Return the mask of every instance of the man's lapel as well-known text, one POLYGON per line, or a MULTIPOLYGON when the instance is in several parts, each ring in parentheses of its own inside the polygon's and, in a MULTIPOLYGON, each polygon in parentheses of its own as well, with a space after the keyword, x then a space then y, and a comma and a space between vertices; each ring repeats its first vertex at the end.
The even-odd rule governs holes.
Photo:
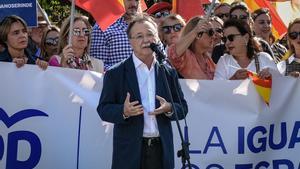
POLYGON ((126 60, 125 63, 125 70, 127 71, 126 75, 126 79, 129 85, 130 90, 131 88, 132 93, 130 92, 131 96, 132 94, 134 98, 135 98, 141 102, 140 92, 139 89, 137 77, 134 62, 133 64, 133 60, 132 56, 126 60))

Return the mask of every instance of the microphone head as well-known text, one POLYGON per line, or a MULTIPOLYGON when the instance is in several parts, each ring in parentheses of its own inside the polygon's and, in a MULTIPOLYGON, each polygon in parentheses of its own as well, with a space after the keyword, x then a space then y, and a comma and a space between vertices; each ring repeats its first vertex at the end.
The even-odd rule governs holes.
POLYGON ((158 45, 154 43, 150 43, 150 48, 154 51, 158 50, 157 49, 157 47, 158 45))

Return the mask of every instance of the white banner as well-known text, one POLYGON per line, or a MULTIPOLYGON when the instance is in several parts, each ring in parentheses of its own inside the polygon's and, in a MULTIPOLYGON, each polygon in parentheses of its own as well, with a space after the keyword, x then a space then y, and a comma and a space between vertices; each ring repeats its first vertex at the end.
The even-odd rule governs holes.
MULTIPOLYGON (((48 169, 106 169, 110 168, 112 153, 112 128, 105 128, 96 111, 102 86, 102 75, 92 72, 51 67, 44 71, 40 70, 37 66, 28 65, 18 70, 14 64, 6 63, 0 63, 1 80, 0 85, 0 168, 7 169, 25 168, 48 169)), ((293 169, 299 168, 300 136, 299 132, 300 126, 300 117, 298 105, 300 94, 300 87, 298 79, 283 77, 274 77, 270 107, 266 106, 249 80, 241 81, 211 81, 181 80, 182 88, 189 106, 187 121, 189 127, 190 155, 193 169, 227 169, 234 168, 238 169, 271 168, 276 169, 283 168, 293 169)), ((177 128, 173 122, 174 133, 175 151, 181 149, 177 128)), ((176 157, 176 169, 182 168, 181 160, 176 157)))

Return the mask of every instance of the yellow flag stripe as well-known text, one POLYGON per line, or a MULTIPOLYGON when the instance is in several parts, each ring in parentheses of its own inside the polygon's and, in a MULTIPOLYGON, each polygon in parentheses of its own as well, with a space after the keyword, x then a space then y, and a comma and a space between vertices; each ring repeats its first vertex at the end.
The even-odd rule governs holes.
POLYGON ((271 95, 271 88, 266 88, 261 86, 255 85, 255 87, 258 93, 267 104, 269 104, 270 99, 271 95))

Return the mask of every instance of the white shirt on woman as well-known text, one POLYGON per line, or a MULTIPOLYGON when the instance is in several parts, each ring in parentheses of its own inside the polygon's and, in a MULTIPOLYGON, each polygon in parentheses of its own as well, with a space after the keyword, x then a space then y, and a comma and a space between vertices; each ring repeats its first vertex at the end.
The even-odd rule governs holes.
MULTIPOLYGON (((214 76, 214 79, 227 80, 229 80, 235 73, 238 69, 242 69, 242 67, 241 67, 233 56, 229 54, 224 54, 220 59, 217 64, 214 76)), ((278 71, 277 67, 272 58, 268 53, 263 52, 259 52, 258 54, 258 58, 259 62, 260 70, 267 68, 273 69, 276 71, 278 71)), ((252 59, 250 63, 245 69, 252 72, 256 72, 255 59, 252 59)))

